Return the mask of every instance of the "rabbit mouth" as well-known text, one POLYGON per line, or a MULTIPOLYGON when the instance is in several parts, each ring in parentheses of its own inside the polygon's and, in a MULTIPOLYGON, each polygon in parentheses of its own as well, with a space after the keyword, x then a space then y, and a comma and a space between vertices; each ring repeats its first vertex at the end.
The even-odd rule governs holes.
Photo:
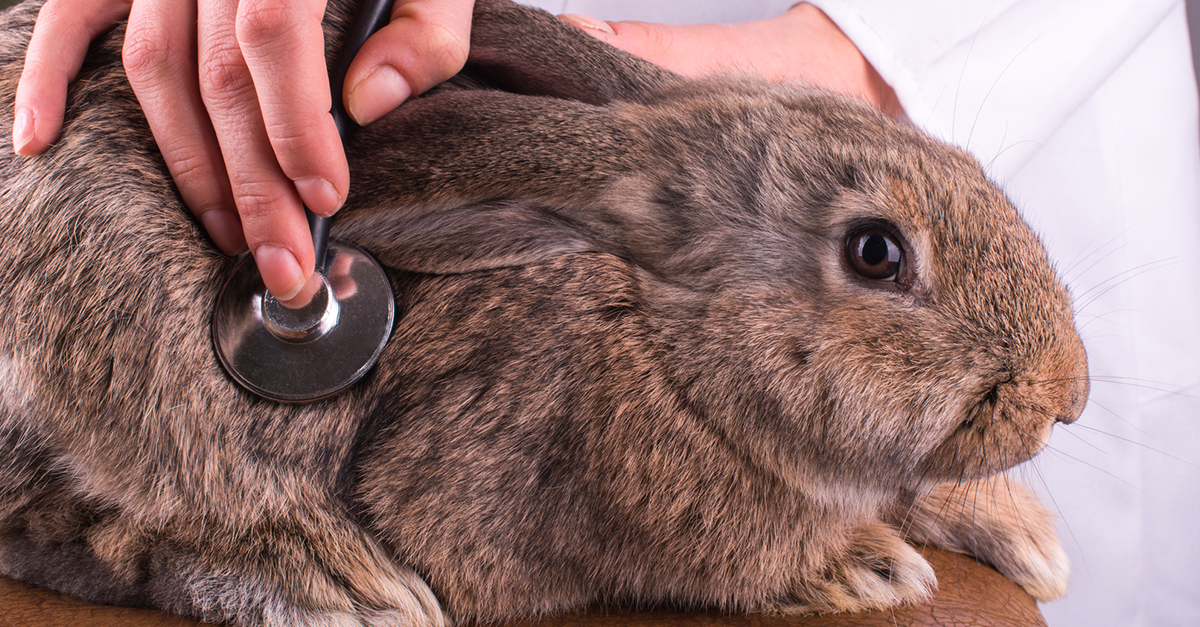
POLYGON ((1017 401, 1012 388, 1016 384, 1011 377, 1006 377, 985 387, 938 446, 931 452, 920 470, 927 477, 936 477, 940 480, 980 478, 1006 469, 1034 457, 1044 446, 1054 418, 1041 419, 1042 413, 1017 401))
POLYGON ((975 424, 994 417, 998 405, 1000 401, 1000 386, 1010 381, 1006 380, 995 384, 986 391, 978 402, 973 407, 959 428, 961 430, 974 428, 975 424))
POLYGON ((1001 387, 1011 382, 1010 376, 989 386, 974 404, 966 411, 965 416, 951 435, 949 439, 953 439, 969 435, 975 432, 981 432, 989 427, 997 418, 998 407, 1001 401, 1001 387))

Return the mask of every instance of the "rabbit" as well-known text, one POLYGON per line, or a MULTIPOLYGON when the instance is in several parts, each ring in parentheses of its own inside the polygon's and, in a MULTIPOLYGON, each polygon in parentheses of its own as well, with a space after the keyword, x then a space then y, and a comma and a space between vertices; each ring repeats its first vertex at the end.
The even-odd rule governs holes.
MULTIPOLYGON (((70 95, 63 137, 41 157, 0 156, 0 316, 0 572, 92 601, 150 607, 232 625, 434 625, 536 616, 594 606, 710 608, 733 612, 798 613, 853 611, 922 601, 934 591, 936 577, 913 543, 972 553, 1044 600, 1064 595, 1069 568, 1049 516, 1027 488, 1002 472, 1043 449, 1053 426, 1077 419, 1088 395, 1087 357, 1073 322, 1072 301, 1033 232, 973 158, 855 101, 801 85, 771 85, 747 75, 688 80, 609 47, 545 13, 501 0, 477 1, 469 64, 460 75, 360 131, 347 147, 353 189, 332 230, 375 254, 393 283, 398 317, 389 343, 369 377, 339 396, 305 405, 259 400, 223 374, 210 342, 211 305, 234 262, 216 250, 184 208, 121 71, 121 25, 96 43, 70 95)), ((2 14, 0 73, 6 124, 37 1, 2 14)), ((340 0, 329 6, 327 44, 335 50, 350 7, 340 0)))

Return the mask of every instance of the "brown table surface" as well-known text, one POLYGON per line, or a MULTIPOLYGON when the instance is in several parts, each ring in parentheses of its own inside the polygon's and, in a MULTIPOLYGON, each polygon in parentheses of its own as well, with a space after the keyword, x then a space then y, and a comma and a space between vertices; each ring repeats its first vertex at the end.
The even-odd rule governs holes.
MULTIPOLYGON (((990 568, 976 563, 972 557, 927 548, 924 552, 938 575, 939 591, 929 604, 866 613, 795 617, 698 613, 644 612, 635 613, 595 611, 513 624, 509 627, 837 627, 855 626, 906 627, 929 626, 967 627, 976 626, 1003 627, 1045 626, 1036 602, 1017 586, 990 568)), ((0 576, 0 627, 187 627, 199 625, 196 621, 155 611, 95 605, 69 598, 0 576)))

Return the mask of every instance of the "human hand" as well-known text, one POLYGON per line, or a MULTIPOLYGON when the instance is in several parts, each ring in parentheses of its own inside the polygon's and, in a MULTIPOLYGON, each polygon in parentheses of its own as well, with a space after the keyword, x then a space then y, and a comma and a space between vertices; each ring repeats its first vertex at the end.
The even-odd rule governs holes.
POLYGON ((808 3, 799 3, 777 18, 729 25, 672 25, 630 21, 606 22, 590 16, 568 14, 559 16, 605 42, 685 76, 698 77, 734 70, 752 71, 773 82, 798 81, 864 100, 889 115, 900 116, 903 110, 893 91, 853 44, 821 10, 808 3))
MULTIPOLYGON (((13 141, 17 153, 32 156, 45 150, 60 134, 68 84, 78 73, 91 40, 127 15, 129 19, 122 53, 126 72, 181 196, 220 249, 229 254, 251 249, 266 286, 281 301, 300 306, 313 291, 314 250, 301 202, 318 215, 329 216, 339 209, 347 196, 350 172, 332 116, 321 26, 326 0, 48 0, 39 14, 16 95, 13 141)), ((360 124, 370 123, 408 99, 458 72, 467 56, 473 0, 396 0, 390 23, 368 40, 349 68, 343 94, 350 116, 360 124)))

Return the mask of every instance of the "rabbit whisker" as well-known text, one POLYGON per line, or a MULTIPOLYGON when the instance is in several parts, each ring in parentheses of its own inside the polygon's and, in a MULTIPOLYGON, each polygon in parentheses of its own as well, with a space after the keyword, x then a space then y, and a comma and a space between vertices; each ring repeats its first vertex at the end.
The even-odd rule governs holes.
MULTIPOLYGON (((901 537, 907 537, 914 521, 913 515, 919 498, 919 494, 918 497, 913 499, 909 504, 904 515, 901 519, 900 523, 898 527, 900 532, 901 537)), ((930 470, 926 469, 921 475, 917 482, 917 486, 923 486, 930 470)))
POLYGON ((1124 242, 1109 249, 1114 243, 1128 234, 1132 227, 1126 227, 1124 230, 1115 235, 1103 244, 1088 252, 1084 253, 1091 244, 1085 245, 1084 250, 1079 253, 1076 259, 1071 262, 1066 268, 1061 271, 1068 283, 1073 283, 1084 276, 1097 265, 1128 246, 1130 242, 1124 242), (1076 267, 1104 250, 1103 255, 1074 276, 1068 276, 1076 267))
POLYGON ((1141 492, 1145 490, 1144 489, 1126 480, 1104 468, 1072 455, 1058 448, 1047 446, 1045 450, 1049 453, 1083 465, 1103 474, 1141 492))
POLYGON ((955 130, 957 122, 957 107, 964 77, 979 36, 988 20, 995 5, 995 0, 993 0, 989 5, 979 25, 976 29, 960 70, 960 75, 956 86, 951 116, 951 141, 957 141, 954 137, 955 130))
POLYGON ((1065 428, 1061 431, 1077 439, 1082 443, 1102 454, 1108 455, 1110 453, 1103 449, 1083 438, 1078 434, 1073 432, 1073 430, 1065 428))
POLYGON ((1081 294, 1074 296, 1077 311, 1085 310, 1099 299, 1117 287, 1121 286, 1131 280, 1149 272, 1178 263, 1178 258, 1165 258, 1144 263, 1121 272, 1105 280, 1098 283, 1081 294))
POLYGON ((1111 339, 1123 339, 1128 337, 1127 334, 1119 333, 1095 334, 1090 334, 1084 335, 1084 331, 1094 322, 1104 322, 1110 324, 1120 324, 1109 319, 1109 316, 1122 313, 1131 313, 1136 311, 1133 309, 1113 309, 1100 314, 1083 313, 1077 314, 1081 317, 1087 317, 1088 321, 1081 325, 1079 329, 1081 336, 1085 338, 1089 344, 1098 340, 1111 339))
MULTIPOLYGON (((983 109, 994 90, 1003 76, 1011 67, 1015 61, 1035 43, 1041 39, 1041 35, 1033 39, 1017 52, 996 77, 977 108, 975 117, 970 128, 965 148, 969 150, 970 145, 973 134, 983 109)), ((984 169, 989 170, 991 166, 1003 151, 1000 152, 989 163, 984 169)))
MULTIPOLYGON (((1011 146, 1005 146, 1005 143, 1009 129, 1008 121, 1006 120, 1001 138, 998 144, 999 147, 988 163, 982 166, 985 171, 990 173, 996 161, 1010 148, 1016 145, 1025 142, 1018 142, 1011 146)), ((972 128, 972 134, 974 129, 974 122, 972 128)), ((1041 146, 1040 142, 1038 145, 1041 146)))
POLYGON ((1024 144, 1032 143, 1044 150, 1045 145, 1039 141, 1031 139, 1028 139, 1015 142, 999 150, 988 165, 988 169, 1001 156, 1010 150, 1024 144))
POLYGON ((1054 509, 1076 548, 1084 567, 1083 570, 1091 581, 1091 575, 1090 566, 1084 553, 1082 546, 1073 530, 1069 522, 1063 514, 1063 510, 1058 504, 1035 459, 1032 463, 1026 464, 1022 467, 1027 467, 1033 471, 1042 487, 1045 494, 1050 500, 1054 509))
POLYGON ((1149 437, 1150 434, 1129 421, 1119 414, 1102 403, 1089 396, 1089 404, 1093 404, 1123 423, 1127 426, 1141 434, 1149 437))
POLYGON ((1070 425, 1079 428, 1124 442, 1132 444, 1195 468, 1200 468, 1200 465, 1167 452, 1148 445, 1142 442, 1107 432, 1091 426, 1080 424, 1070 425))
POLYGON ((1095 375, 1090 378, 1094 382, 1127 386, 1141 389, 1154 391, 1177 397, 1193 400, 1200 400, 1200 397, 1183 391, 1200 386, 1200 383, 1194 383, 1180 388, 1172 389, 1165 387, 1165 383, 1152 380, 1108 375, 1095 375))

